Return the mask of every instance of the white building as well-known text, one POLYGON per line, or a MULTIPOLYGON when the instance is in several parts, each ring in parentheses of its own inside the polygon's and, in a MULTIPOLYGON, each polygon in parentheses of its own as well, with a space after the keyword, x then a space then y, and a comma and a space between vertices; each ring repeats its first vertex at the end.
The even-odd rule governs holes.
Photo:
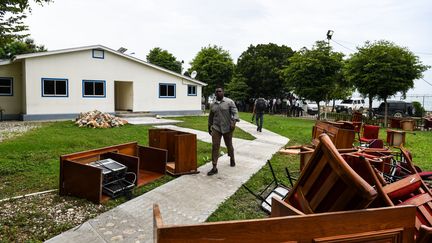
POLYGON ((18 55, 11 60, 0 62, 0 107, 3 113, 3 119, 39 120, 44 119, 67 119, 76 117, 77 113, 95 110, 112 113, 123 110, 138 112, 149 112, 164 115, 188 115, 201 113, 201 105, 202 87, 207 84, 186 76, 179 74, 100 45, 91 46, 44 52, 18 55))

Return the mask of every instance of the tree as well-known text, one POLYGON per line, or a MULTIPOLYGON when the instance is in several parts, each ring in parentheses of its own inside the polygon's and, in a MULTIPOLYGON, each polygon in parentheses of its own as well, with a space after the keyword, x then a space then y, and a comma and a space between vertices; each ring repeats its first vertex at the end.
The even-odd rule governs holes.
POLYGON ((191 74, 193 70, 197 72, 196 80, 197 79, 204 82, 208 84, 203 90, 203 94, 206 99, 206 103, 209 95, 213 94, 217 86, 223 87, 231 81, 233 75, 234 69, 234 64, 229 52, 224 50, 216 45, 213 46, 209 46, 201 48, 201 49, 197 54, 190 64, 191 66, 188 70, 191 74))
POLYGON ((158 47, 156 47, 152 49, 146 57, 148 62, 178 73, 181 73, 182 69, 182 64, 181 62, 176 60, 175 56, 167 51, 168 50, 163 50, 158 47))
POLYGON ((16 40, 9 43, 5 45, 0 47, 0 59, 9 59, 16 55, 30 53, 47 51, 47 49, 42 45, 37 45, 35 44, 33 39, 28 38, 23 41, 16 40))
POLYGON ((284 45, 280 46, 276 44, 270 43, 268 44, 260 44, 256 46, 250 45, 246 51, 242 53, 238 59, 237 64, 236 72, 244 78, 246 83, 250 88, 249 97, 256 97, 260 94, 265 97, 275 97, 283 95, 287 91, 288 91, 284 85, 284 80, 281 76, 281 70, 289 64, 289 58, 295 53, 291 48, 284 45))
MULTIPOLYGON (((28 11, 31 12, 30 4, 30 0, 2 0, 0 7, 0 47, 4 47, 8 43, 9 43, 15 40, 21 40, 29 34, 23 33, 28 30, 28 26, 24 25, 23 20, 27 17, 27 13, 24 12, 28 11)), ((52 0, 32 0, 36 3, 42 5, 46 3, 52 2, 52 0)))
POLYGON ((414 86, 414 80, 422 77, 422 72, 429 68, 420 62, 419 58, 406 48, 400 47, 389 41, 378 41, 373 43, 366 42, 364 46, 357 48, 357 52, 351 55, 345 66, 345 74, 346 78, 352 81, 360 93, 369 97, 369 116, 372 116, 372 100, 375 98, 383 99, 385 103, 385 126, 387 123, 387 98, 399 92, 405 94, 408 90, 414 86))
POLYGON ((235 75, 231 81, 227 85, 225 92, 231 99, 238 101, 245 101, 247 100, 249 96, 248 91, 249 93, 250 88, 246 83, 244 78, 238 75, 235 75))
MULTIPOLYGON (((320 107, 318 102, 332 99, 332 92, 338 84, 343 83, 344 81, 342 73, 343 61, 342 59, 344 55, 338 52, 333 52, 330 46, 329 47, 325 41, 317 41, 313 48, 309 51, 306 47, 294 54, 289 60, 290 64, 283 71, 287 84, 286 85, 293 88, 295 94, 296 94, 303 98, 314 101, 318 104, 318 110, 320 107)), ((318 119, 320 118, 320 114, 318 112, 318 119)))

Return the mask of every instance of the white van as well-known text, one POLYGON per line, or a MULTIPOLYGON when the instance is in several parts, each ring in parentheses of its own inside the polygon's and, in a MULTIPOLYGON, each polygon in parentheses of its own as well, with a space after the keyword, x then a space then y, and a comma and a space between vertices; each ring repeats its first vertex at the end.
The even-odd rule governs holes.
POLYGON ((303 100, 302 103, 302 107, 303 111, 310 115, 314 115, 318 114, 318 107, 317 103, 313 101, 309 101, 303 100))
POLYGON ((363 110, 365 106, 365 102, 364 99, 360 98, 351 98, 349 99, 343 100, 340 104, 336 105, 336 112, 338 113, 343 112, 352 113, 352 111, 361 111, 363 110))

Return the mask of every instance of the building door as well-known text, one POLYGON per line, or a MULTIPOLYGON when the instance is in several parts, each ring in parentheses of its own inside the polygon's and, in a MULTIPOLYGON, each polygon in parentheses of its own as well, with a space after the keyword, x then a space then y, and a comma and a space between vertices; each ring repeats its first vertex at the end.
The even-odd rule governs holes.
POLYGON ((133 82, 129 81, 116 81, 114 82, 115 96, 115 110, 118 111, 133 111, 133 82))

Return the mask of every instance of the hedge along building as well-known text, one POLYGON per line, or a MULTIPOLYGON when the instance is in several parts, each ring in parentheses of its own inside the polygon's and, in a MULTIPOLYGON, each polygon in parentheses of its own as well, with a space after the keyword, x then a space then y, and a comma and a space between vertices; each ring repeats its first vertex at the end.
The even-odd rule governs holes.
POLYGON ((192 115, 201 113, 201 105, 202 87, 207 84, 160 67, 101 45, 91 46, 19 55, 9 60, 0 62, 0 107, 3 113, 3 119, 39 120, 50 119, 72 119, 79 113, 94 110, 113 113, 116 111, 125 110, 136 112, 150 112, 163 115, 192 115))

